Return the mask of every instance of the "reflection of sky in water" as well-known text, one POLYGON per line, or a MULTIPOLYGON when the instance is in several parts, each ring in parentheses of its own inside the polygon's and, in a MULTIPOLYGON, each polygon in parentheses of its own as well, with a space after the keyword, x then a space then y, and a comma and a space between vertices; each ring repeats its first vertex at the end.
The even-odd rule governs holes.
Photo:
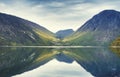
POLYGON ((12 76, 15 77, 93 77, 91 74, 86 71, 79 65, 74 61, 73 63, 69 64, 68 63, 60 62, 55 59, 52 60, 44 65, 38 68, 28 72, 26 72, 20 75, 12 76))

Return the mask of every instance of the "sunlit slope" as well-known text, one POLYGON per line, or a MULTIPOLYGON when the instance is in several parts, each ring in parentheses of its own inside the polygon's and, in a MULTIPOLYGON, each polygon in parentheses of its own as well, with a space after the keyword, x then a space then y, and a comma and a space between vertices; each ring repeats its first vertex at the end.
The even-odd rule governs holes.
POLYGON ((119 37, 115 39, 111 44, 111 46, 120 46, 120 37, 119 37))
POLYGON ((45 28, 37 24, 27 20, 17 17, 14 16, 1 13, 0 14, 0 45, 53 45, 56 40, 57 40, 52 32, 51 32, 45 28))
POLYGON ((38 29, 33 30, 36 32, 34 33, 37 33, 39 37, 43 39, 44 43, 45 41, 46 43, 51 41, 53 44, 56 44, 54 43, 60 40, 54 37, 56 36, 53 34, 46 33, 42 31, 41 31, 38 29))
POLYGON ((70 57, 71 57, 79 64, 87 71, 93 75, 93 76, 98 77, 112 77, 117 76, 119 77, 120 73, 120 69, 117 68, 120 68, 120 56, 117 55, 113 52, 106 48, 80 48, 78 49, 68 49, 64 50, 64 52, 63 53, 70 57))
POLYGON ((88 45, 97 46, 95 45, 100 46, 107 46, 111 45, 112 42, 120 36, 120 12, 113 10, 105 10, 103 11, 98 14, 94 16, 89 20, 81 27, 72 35, 64 39, 63 42, 67 45, 86 45, 84 46, 88 45))
POLYGON ((0 48, 1 49, 0 54, 0 77, 10 77, 14 75, 19 74, 24 72, 29 71, 41 66, 42 65, 46 63, 52 59, 54 58, 54 57, 57 53, 56 51, 52 51, 52 49, 48 49, 34 48, 0 48))

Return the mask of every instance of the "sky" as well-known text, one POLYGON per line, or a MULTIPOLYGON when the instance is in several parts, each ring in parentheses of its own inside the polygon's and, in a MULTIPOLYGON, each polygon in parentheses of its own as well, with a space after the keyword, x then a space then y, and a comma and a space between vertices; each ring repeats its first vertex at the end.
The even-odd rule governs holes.
POLYGON ((64 62, 60 62, 55 59, 52 60, 42 66, 39 67, 30 71, 22 73, 23 74, 19 74, 12 77, 94 77, 82 67, 78 64, 76 64, 78 63, 74 61, 73 63, 69 64, 64 62))
POLYGON ((109 10, 113 9, 119 11, 120 11, 120 0, 0 0, 0 12, 9 14, 13 15, 29 20, 38 24, 48 29, 53 32, 55 32, 59 30, 70 29, 76 30, 80 27, 87 21, 95 15, 104 10, 109 10))

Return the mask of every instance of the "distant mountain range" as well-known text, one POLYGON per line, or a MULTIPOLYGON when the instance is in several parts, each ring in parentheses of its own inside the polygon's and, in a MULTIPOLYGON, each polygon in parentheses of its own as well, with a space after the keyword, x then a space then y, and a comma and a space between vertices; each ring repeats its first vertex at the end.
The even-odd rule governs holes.
POLYGON ((54 34, 45 28, 39 25, 24 19, 14 16, 1 13, 0 14, 0 45, 53 45, 53 43, 58 39, 56 39, 54 34))
MULTIPOLYGON (((97 45, 109 45, 120 36, 120 12, 113 10, 105 10, 103 11, 98 14, 94 16, 89 20, 81 27, 72 35, 69 37, 64 39, 63 41, 66 42, 67 45, 91 45, 89 46, 94 45, 94 46, 97 45)), ((115 44, 111 44, 113 45, 119 44, 118 43, 118 39, 116 42, 113 43, 115 44)))
POLYGON ((56 37, 60 39, 62 39, 70 35, 74 32, 72 29, 67 29, 65 30, 61 30, 57 32, 56 33, 56 37))
POLYGON ((45 28, 37 24, 27 20, 14 16, 1 13, 0 14, 0 45, 81 45, 85 46, 87 45, 94 46, 98 45, 102 46, 115 45, 120 45, 120 12, 113 10, 105 10, 94 16, 83 25, 78 30, 74 32, 72 29, 62 30, 59 31, 55 34, 51 32, 45 28))

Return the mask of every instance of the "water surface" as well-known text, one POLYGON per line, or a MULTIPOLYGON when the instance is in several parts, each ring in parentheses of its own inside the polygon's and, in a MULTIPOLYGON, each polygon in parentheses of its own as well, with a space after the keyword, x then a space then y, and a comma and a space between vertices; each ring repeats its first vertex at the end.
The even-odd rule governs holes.
POLYGON ((83 47, 77 48, 52 48, 26 47, 1 47, 0 50, 0 77, 40 77, 95 77, 119 77, 120 75, 120 52, 119 48, 108 48, 96 47, 98 48, 93 47, 81 48, 83 47))

